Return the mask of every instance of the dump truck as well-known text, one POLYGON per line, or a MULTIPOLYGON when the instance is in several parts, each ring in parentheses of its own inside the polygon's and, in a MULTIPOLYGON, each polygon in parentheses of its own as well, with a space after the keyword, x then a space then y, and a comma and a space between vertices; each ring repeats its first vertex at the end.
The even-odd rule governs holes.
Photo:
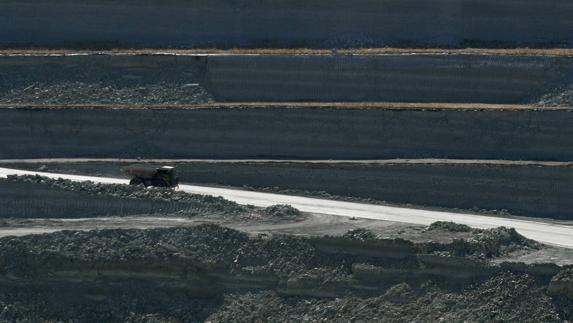
POLYGON ((130 185, 143 185, 146 187, 152 186, 157 187, 169 187, 174 188, 178 186, 179 180, 176 173, 176 168, 169 166, 161 166, 139 165, 134 165, 123 168, 124 172, 131 176, 130 185))

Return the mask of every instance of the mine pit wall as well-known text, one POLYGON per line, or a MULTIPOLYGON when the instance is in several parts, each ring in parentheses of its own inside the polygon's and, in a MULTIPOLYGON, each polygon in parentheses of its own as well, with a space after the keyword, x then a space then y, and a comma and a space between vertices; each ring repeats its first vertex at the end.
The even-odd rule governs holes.
POLYGON ((188 47, 321 47, 325 48, 344 47, 415 46, 549 46, 573 44, 573 4, 567 0, 533 0, 511 1, 485 0, 366 0, 349 1, 337 0, 295 1, 199 0, 142 1, 126 0, 51 0, 5 0, 0 3, 0 47, 188 47))
POLYGON ((328 56, 219 56, 209 57, 207 61, 207 87, 217 101, 358 101, 488 103, 498 103, 513 104, 534 102, 545 93, 568 83, 573 76, 573 62, 572 58, 556 57, 494 56, 486 55, 380 55, 376 56, 362 55, 332 55, 328 56))
MULTIPOLYGON (((429 102, 518 104, 536 102, 545 94, 553 92, 573 82, 573 57, 536 56, 456 55, 423 54, 403 55, 271 55, 175 56, 159 55, 137 56, 118 56, 96 55, 65 57, 0 57, 0 102, 21 102, 21 98, 10 91, 31 92, 30 87, 41 87, 62 86, 71 82, 106 85, 119 89, 156 84, 169 84, 169 88, 196 83, 212 95, 216 101, 239 102, 304 101, 342 102, 351 101, 429 102)), ((100 103, 79 96, 62 103, 100 103)), ((120 103, 136 103, 145 95, 135 92, 130 100, 120 103)), ((35 102, 34 95, 26 95, 28 103, 46 103, 42 100, 35 102)))
POLYGON ((373 109, 268 108, 144 109, 15 109, 0 109, 0 133, 0 159, 39 158, 183 158, 238 159, 266 158, 271 159, 361 159, 436 158, 531 160, 562 161, 573 160, 573 114, 567 110, 547 111, 395 110, 373 109))
POLYGON ((573 169, 560 167, 457 165, 320 165, 298 164, 222 164, 194 163, 177 165, 181 181, 203 184, 213 184, 233 186, 249 186, 253 188, 278 188, 303 193, 324 192, 334 195, 378 200, 399 205, 409 204, 419 206, 450 208, 490 210, 506 210, 510 213, 518 215, 573 220, 573 169))

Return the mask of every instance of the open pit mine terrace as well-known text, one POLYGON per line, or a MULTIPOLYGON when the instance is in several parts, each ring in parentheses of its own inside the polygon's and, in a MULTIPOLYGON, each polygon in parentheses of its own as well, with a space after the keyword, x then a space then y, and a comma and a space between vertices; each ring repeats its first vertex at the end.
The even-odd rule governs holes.
MULTIPOLYGON (((478 217, 484 214, 566 225, 571 218, 573 119, 570 106, 573 61, 567 50, 474 50, 355 51, 196 51, 54 51, 6 50, 0 54, 0 163, 2 167, 125 178, 120 167, 139 162, 177 165, 182 182, 351 201, 455 211, 478 217)), ((488 307, 487 319, 508 320, 527 317, 534 321, 558 322, 571 317, 572 282, 571 253, 568 249, 542 245, 509 228, 477 229, 440 221, 429 227, 305 213, 283 206, 260 208, 177 191, 71 182, 32 177, 0 179, 2 237, 0 241, 0 318, 8 321, 75 318, 84 321, 179 322, 255 320, 271 317, 281 322, 308 316, 324 320, 383 317, 390 321, 423 319, 481 320, 488 307), (454 310, 441 304, 458 304, 454 310)))
MULTIPOLYGON (((573 3, 568 0, 315 0, 311 1, 181 0, 0 0, 0 167, 54 173, 110 177, 107 183, 125 183, 127 178, 119 169, 134 162, 177 165, 183 186, 254 195, 253 191, 323 198, 376 210, 397 206, 407 214, 441 211, 471 219, 481 218, 551 228, 551 237, 567 237, 573 215, 573 3)), ((573 285, 572 249, 543 245, 510 228, 474 228, 442 221, 427 226, 306 212, 283 205, 241 205, 223 198, 192 194, 187 191, 51 179, 34 175, 0 178, 0 321, 164 322, 295 321, 467 321, 572 322, 573 285)))
POLYGON ((429 207, 469 209, 504 214, 570 219, 572 183, 570 162, 573 158, 572 96, 573 59, 568 50, 537 49, 398 50, 400 49, 348 50, 338 53, 321 50, 125 50, 121 51, 7 50, 0 52, 0 118, 5 121, 0 127, 0 157, 7 167, 36 168, 46 163, 52 171, 81 172, 120 176, 121 159, 167 159, 179 166, 183 182, 236 186, 313 195, 331 195, 429 207))

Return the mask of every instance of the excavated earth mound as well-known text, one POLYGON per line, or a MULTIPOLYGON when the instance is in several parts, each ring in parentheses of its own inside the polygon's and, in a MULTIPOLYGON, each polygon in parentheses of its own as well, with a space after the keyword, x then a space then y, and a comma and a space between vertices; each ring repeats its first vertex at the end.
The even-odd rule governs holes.
POLYGON ((212 224, 205 224, 198 227, 143 230, 99 230, 87 232, 66 231, 51 234, 0 238, 0 319, 5 321, 172 322, 211 321, 215 322, 242 321, 420 321, 506 321, 557 322, 572 318, 567 310, 570 295, 546 293, 550 282, 567 280, 569 272, 556 266, 540 269, 535 266, 490 265, 487 260, 497 253, 488 253, 483 260, 481 250, 494 248, 501 253, 509 243, 516 248, 529 248, 529 242, 519 236, 499 234, 503 229, 470 231, 471 243, 415 243, 399 239, 383 239, 366 230, 353 231, 341 237, 317 237, 311 238, 277 235, 250 236, 244 233, 212 224), (449 252, 460 246, 469 247, 464 256, 455 256, 449 252))
POLYGON ((24 176, 8 176, 8 181, 19 181, 38 184, 47 185, 53 188, 67 191, 82 192, 92 195, 102 195, 120 198, 143 199, 158 201, 186 203, 192 204, 198 209, 209 207, 215 207, 216 211, 228 213, 236 213, 249 210, 252 207, 243 207, 233 202, 217 197, 203 195, 191 194, 180 191, 176 191, 169 188, 152 187, 146 188, 142 186, 117 184, 105 184, 89 182, 78 182, 62 179, 53 179, 41 176, 28 175, 24 176))
MULTIPOLYGON (((200 216, 219 217, 223 218, 227 217, 260 220, 270 219, 277 220, 302 220, 306 216, 292 206, 277 205, 266 208, 257 208, 253 206, 244 206, 220 197, 192 194, 167 188, 149 187, 115 184, 105 184, 89 182, 78 182, 62 179, 54 179, 38 176, 26 175, 28 176, 8 176, 6 180, 0 180, 0 192, 4 191, 2 187, 7 184, 12 186, 8 187, 8 191, 19 190, 24 191, 31 196, 34 191, 39 200, 35 202, 30 199, 24 203, 17 203, 18 201, 6 201, 6 207, 0 211, 1 217, 20 217, 24 218, 37 217, 86 217, 100 215, 120 215, 153 213, 159 215, 189 217, 200 216), (77 203, 77 207, 65 207, 70 204, 77 203), (104 208, 95 202, 105 202, 104 208), (87 206, 92 206, 95 210, 90 210, 87 206)), ((8 196, 8 200, 14 199, 8 196)))
POLYGON ((381 296, 369 298, 348 297, 332 299, 304 299, 300 298, 286 299, 272 292, 265 292, 242 295, 230 295, 226 297, 224 305, 208 319, 213 322, 226 322, 230 321, 241 322, 266 321, 285 322, 289 321, 310 322, 497 322, 508 321, 531 322, 561 322, 562 319, 551 302, 551 298, 538 288, 531 276, 503 273, 481 284, 471 287, 461 293, 455 293, 435 287, 431 283, 415 291, 405 283, 400 283, 389 289, 387 293, 381 296))

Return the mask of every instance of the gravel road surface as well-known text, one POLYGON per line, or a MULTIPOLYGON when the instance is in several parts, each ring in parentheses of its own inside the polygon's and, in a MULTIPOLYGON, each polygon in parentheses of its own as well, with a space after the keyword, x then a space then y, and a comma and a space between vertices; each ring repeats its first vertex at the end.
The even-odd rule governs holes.
MULTIPOLYGON (((437 221, 451 221, 477 228, 488 229, 502 226, 514 228, 525 237, 544 243, 573 249, 573 225, 534 221, 521 220, 509 218, 483 216, 467 214, 395 207, 328 200, 313 198, 230 189, 191 185, 180 185, 179 189, 190 193, 217 196, 242 204, 248 204, 260 207, 266 207, 278 204, 288 204, 304 212, 389 221, 423 225, 428 225, 437 221)), ((0 177, 5 177, 9 175, 38 175, 53 178, 61 178, 76 181, 89 181, 114 184, 128 184, 127 179, 97 177, 48 173, 0 168, 0 177)))

